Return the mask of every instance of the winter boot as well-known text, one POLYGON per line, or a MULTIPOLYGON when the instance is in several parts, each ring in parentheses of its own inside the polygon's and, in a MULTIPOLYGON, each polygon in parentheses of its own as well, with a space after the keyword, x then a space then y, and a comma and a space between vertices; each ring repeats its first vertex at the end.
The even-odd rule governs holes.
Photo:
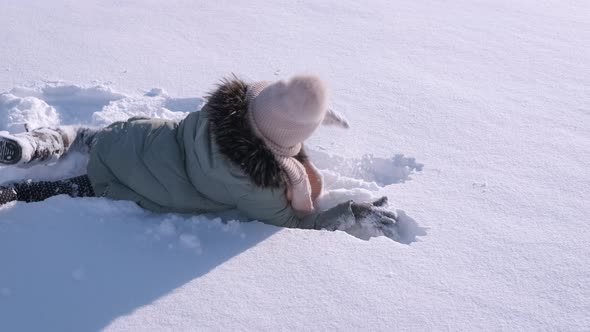
POLYGON ((6 137, 0 136, 0 165, 12 165, 17 163, 20 161, 22 154, 22 149, 19 143, 12 139, 6 137))
POLYGON ((46 164, 55 161, 64 154, 69 145, 69 137, 63 133, 60 129, 46 128, 39 128, 28 132, 18 133, 13 135, 6 132, 0 132, 0 165, 11 165, 23 168, 27 168, 39 164, 46 164))

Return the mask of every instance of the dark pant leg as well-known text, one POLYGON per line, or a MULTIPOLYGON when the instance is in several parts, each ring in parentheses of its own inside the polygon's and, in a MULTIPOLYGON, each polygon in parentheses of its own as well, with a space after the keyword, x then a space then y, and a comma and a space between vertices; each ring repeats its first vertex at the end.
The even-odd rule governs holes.
POLYGON ((80 176, 64 180, 54 181, 40 181, 34 182, 30 181, 26 181, 10 184, 8 186, 0 187, 0 205, 4 204, 11 201, 15 201, 33 202, 42 201, 53 196, 64 194, 74 197, 94 197, 95 195, 89 179, 87 175, 80 176))

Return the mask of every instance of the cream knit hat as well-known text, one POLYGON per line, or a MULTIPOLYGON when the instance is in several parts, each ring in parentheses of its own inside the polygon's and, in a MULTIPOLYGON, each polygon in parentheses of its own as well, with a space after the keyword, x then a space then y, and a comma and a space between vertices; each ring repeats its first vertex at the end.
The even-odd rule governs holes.
POLYGON ((296 210, 305 214, 314 211, 309 180, 303 165, 293 157, 298 154, 304 141, 309 138, 322 122, 326 124, 337 125, 344 128, 348 128, 348 124, 344 118, 333 111, 327 109, 327 89, 325 85, 317 76, 305 75, 298 75, 287 81, 267 82, 257 82, 249 85, 247 95, 249 106, 249 120, 257 136, 261 138, 273 153, 289 178, 289 187, 292 207, 296 210))

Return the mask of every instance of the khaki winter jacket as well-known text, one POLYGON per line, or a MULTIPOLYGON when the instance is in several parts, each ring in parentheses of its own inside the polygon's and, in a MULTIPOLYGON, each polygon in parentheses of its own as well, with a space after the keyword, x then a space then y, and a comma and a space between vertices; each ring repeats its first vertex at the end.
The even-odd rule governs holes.
MULTIPOLYGON (((96 194, 119 200, 130 200, 147 209, 158 212, 203 213, 237 209, 248 218, 283 227, 310 228, 329 228, 338 222, 354 218, 349 203, 344 203, 330 210, 299 218, 290 207, 285 194, 286 177, 271 153, 253 132, 247 120, 248 105, 246 98, 247 84, 239 80, 226 81, 208 97, 208 101, 201 111, 192 113, 179 123, 160 119, 134 118, 127 121, 114 123, 98 134, 96 142, 92 149, 87 171, 96 194)), ((305 155, 301 154, 297 157, 303 161, 305 155)))

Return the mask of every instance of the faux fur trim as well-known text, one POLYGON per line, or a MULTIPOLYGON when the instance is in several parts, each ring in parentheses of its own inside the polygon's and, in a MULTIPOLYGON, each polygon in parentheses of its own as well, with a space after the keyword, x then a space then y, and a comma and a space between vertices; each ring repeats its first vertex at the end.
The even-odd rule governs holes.
MULTIPOLYGON (((265 145, 263 141, 255 135, 248 119, 248 102, 246 95, 248 86, 245 82, 234 77, 222 80, 218 87, 207 98, 207 105, 203 110, 207 112, 211 123, 211 133, 222 154, 244 171, 257 186, 264 188, 284 188, 287 182, 287 175, 282 169, 272 153, 265 145)), ((303 150, 295 157, 301 162, 307 158, 303 150)))

